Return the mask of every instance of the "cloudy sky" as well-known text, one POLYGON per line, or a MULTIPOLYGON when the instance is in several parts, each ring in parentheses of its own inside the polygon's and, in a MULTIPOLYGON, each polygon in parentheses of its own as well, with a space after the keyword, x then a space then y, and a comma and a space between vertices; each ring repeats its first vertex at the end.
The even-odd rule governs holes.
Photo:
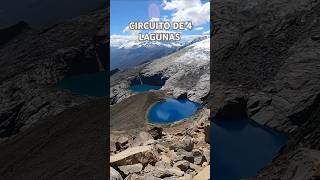
POLYGON ((193 30, 186 30, 182 32, 185 35, 195 35, 208 34, 210 27, 210 5, 208 0, 110 0, 110 27, 111 35, 129 35, 133 33, 126 29, 130 21, 146 21, 155 20, 184 21, 192 21, 193 25, 193 30))

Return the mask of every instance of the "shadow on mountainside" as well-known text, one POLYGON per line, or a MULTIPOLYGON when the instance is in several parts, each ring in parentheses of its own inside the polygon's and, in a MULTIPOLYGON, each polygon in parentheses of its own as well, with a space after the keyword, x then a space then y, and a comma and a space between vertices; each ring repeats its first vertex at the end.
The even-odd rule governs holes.
POLYGON ((47 179, 72 180, 106 179, 106 175, 107 133, 106 121, 108 116, 107 111, 107 99, 103 98, 68 109, 57 115, 42 122, 37 126, 10 138, 5 140, 0 145, 1 152, 0 155, 0 179, 20 180, 22 179, 29 180, 40 179, 47 180, 47 179))

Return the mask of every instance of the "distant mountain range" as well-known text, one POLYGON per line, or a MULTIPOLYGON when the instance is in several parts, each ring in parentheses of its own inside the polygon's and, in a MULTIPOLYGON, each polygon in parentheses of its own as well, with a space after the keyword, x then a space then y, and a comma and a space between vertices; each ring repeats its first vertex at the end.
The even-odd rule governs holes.
POLYGON ((208 37, 207 36, 197 35, 190 36, 185 36, 182 40, 178 42, 174 42, 146 41, 142 42, 138 41, 132 36, 111 36, 110 41, 110 53, 111 61, 110 65, 112 70, 117 68, 120 69, 127 69, 165 56, 194 43, 202 40, 208 37))
POLYGON ((162 86, 161 90, 165 90, 172 93, 173 97, 178 97, 181 95, 187 95, 187 97, 193 101, 199 102, 201 103, 202 99, 209 93, 210 85, 210 38, 204 36, 194 38, 189 41, 185 41, 185 45, 181 45, 177 50, 169 55, 153 60, 148 63, 128 69, 120 71, 117 69, 111 71, 113 75, 111 78, 111 92, 110 96, 112 100, 111 103, 117 103, 125 99, 131 95, 127 87, 142 82, 144 84, 162 86))

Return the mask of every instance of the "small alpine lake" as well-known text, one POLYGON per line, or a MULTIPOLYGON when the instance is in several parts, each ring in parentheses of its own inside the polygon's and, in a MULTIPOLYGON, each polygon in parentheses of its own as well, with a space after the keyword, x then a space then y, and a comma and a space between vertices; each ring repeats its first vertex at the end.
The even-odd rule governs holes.
POLYGON ((58 82, 55 86, 56 88, 61 89, 69 90, 71 92, 75 94, 93 96, 100 97, 107 96, 108 91, 107 81, 106 76, 107 78, 106 72, 100 72, 96 73, 88 74, 83 74, 75 76, 68 77, 58 82))
POLYGON ((213 160, 211 167, 211 176, 215 180, 238 180, 244 178, 250 178, 255 176, 259 170, 271 163, 272 159, 276 157, 281 148, 287 143, 287 135, 279 132, 267 127, 260 125, 254 121, 249 119, 238 119, 236 120, 215 120, 211 121, 211 137, 212 141, 211 156, 213 160))
POLYGON ((167 99, 157 102, 152 106, 150 108, 147 117, 148 115, 149 122, 153 123, 164 124, 173 123, 182 119, 190 117, 199 109, 200 105, 200 104, 193 102, 188 99, 183 99, 167 98, 167 99))

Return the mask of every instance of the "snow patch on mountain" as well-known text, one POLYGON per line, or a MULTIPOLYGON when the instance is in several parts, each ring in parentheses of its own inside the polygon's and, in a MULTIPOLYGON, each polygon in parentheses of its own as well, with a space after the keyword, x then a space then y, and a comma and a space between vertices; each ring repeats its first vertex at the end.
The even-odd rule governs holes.
POLYGON ((166 56, 179 50, 187 46, 203 39, 206 36, 193 35, 183 36, 182 41, 138 41, 136 36, 132 36, 112 35, 110 39, 111 66, 111 69, 127 69, 162 57, 166 56))
POLYGON ((201 102, 201 98, 205 96, 209 93, 210 85, 210 38, 195 43, 183 49, 168 56, 159 59, 154 61, 149 64, 141 71, 144 76, 153 76, 157 74, 162 74, 164 78, 167 78, 167 81, 161 89, 171 91, 173 95, 177 97, 182 94, 187 93, 189 99, 197 102, 201 102))

